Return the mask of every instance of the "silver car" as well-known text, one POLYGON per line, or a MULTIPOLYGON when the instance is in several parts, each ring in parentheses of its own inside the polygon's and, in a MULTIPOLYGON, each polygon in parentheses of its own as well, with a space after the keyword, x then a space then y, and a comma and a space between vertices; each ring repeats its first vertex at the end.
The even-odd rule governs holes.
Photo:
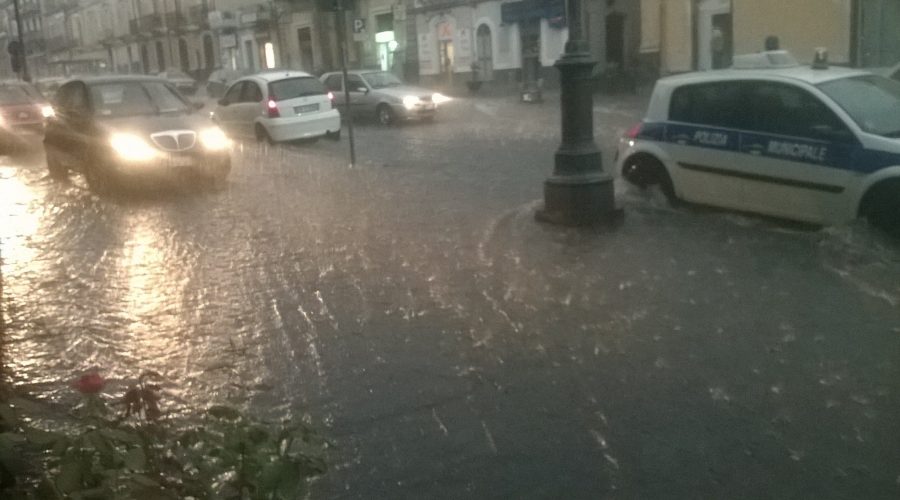
MULTIPOLYGON (((407 85, 391 73, 377 70, 355 70, 348 72, 348 83, 351 104, 350 109, 354 116, 375 117, 378 122, 384 125, 389 125, 401 120, 414 119, 429 121, 434 119, 438 106, 451 99, 439 93, 419 87, 407 85)), ((342 74, 337 72, 323 74, 321 80, 327 89, 334 94, 336 106, 343 112, 346 108, 346 104, 342 74)))

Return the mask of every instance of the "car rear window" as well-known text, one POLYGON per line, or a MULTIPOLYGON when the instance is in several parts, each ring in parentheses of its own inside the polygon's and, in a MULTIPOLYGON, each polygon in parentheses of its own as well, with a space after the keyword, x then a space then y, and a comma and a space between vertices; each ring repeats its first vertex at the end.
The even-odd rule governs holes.
POLYGON ((271 82, 269 86, 269 94, 271 99, 278 101, 292 99, 306 96, 319 95, 324 95, 327 93, 323 84, 313 77, 297 77, 271 82))

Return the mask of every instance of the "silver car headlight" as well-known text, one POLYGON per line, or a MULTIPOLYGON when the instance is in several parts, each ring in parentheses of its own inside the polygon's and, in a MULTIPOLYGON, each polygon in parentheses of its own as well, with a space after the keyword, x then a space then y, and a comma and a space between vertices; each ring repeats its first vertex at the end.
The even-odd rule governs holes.
POLYGON ((432 96, 432 101, 437 105, 446 103, 451 101, 453 99, 440 93, 434 93, 432 96))
POLYGON ((219 151, 227 149, 231 144, 230 140, 220 128, 216 127, 211 127, 200 131, 199 135, 200 143, 206 149, 212 151, 219 151))
POLYGON ((402 102, 405 108, 409 110, 413 109, 419 102, 419 98, 417 96, 407 95, 402 98, 402 102))
POLYGON ((142 138, 132 133, 115 133, 110 136, 110 145, 120 158, 128 161, 137 162, 143 162, 152 160, 156 158, 160 155, 159 151, 142 138))

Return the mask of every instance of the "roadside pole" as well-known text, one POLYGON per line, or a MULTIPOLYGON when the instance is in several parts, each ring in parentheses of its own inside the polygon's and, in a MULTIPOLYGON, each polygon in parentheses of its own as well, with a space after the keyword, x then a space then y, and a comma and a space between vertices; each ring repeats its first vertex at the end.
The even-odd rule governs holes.
POLYGON ((338 37, 340 48, 342 75, 345 99, 345 110, 349 136, 350 158, 350 168, 354 167, 356 163, 355 140, 354 134, 353 119, 351 111, 351 103, 350 90, 348 85, 347 54, 346 13, 344 5, 348 0, 336 0, 336 9, 335 13, 337 20, 338 37))
POLYGON ((19 0, 13 0, 15 20, 16 24, 19 44, 18 49, 20 51, 21 63, 21 67, 20 78, 27 83, 31 81, 27 66, 27 58, 25 49, 22 24, 19 7, 19 0))

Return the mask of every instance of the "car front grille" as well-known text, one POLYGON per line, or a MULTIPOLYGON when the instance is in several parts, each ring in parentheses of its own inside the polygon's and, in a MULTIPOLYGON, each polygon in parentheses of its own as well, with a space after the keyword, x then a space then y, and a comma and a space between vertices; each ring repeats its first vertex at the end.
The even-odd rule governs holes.
POLYGON ((192 148, 196 142, 196 134, 194 131, 182 130, 177 130, 173 131, 168 131, 151 134, 151 138, 158 147, 166 151, 183 151, 192 148))

